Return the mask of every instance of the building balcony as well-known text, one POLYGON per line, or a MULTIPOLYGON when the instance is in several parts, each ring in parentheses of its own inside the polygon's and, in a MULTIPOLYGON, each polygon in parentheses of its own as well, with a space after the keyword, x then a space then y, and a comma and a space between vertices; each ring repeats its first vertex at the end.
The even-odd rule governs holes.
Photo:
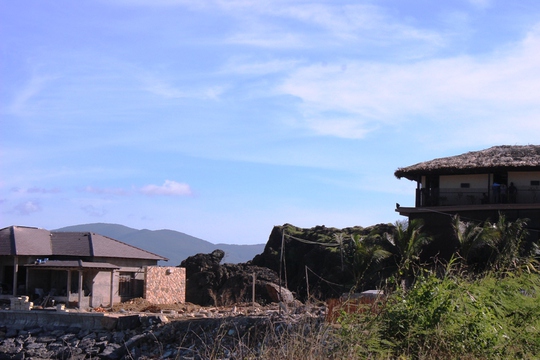
POLYGON ((416 207, 460 206, 495 205, 508 204, 506 205, 519 204, 536 204, 540 203, 540 187, 531 187, 527 189, 520 189, 514 193, 488 190, 484 188, 451 188, 425 188, 416 190, 416 207))
POLYGON ((436 217, 445 217, 457 214, 467 219, 482 221, 489 219, 493 220, 498 218, 496 214, 503 213, 514 219, 518 218, 527 219, 528 229, 539 237, 540 231, 540 188, 520 188, 518 192, 511 197, 507 194, 494 194, 481 189, 428 189, 418 190, 416 194, 416 207, 397 206, 395 211, 404 216, 411 218, 421 218, 432 223, 440 224, 441 219, 436 217))

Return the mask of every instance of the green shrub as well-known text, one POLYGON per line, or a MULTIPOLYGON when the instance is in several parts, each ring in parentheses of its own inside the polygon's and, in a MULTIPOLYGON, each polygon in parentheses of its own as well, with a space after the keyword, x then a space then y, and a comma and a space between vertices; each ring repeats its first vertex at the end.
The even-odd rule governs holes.
POLYGON ((415 358, 426 358, 436 356, 448 358, 462 358, 467 355, 473 358, 536 358, 540 353, 540 277, 534 273, 500 277, 490 275, 474 281, 448 277, 441 280, 433 275, 419 278, 409 292, 398 291, 391 296, 380 316, 381 326, 381 340, 390 345, 395 356, 405 355, 415 358))

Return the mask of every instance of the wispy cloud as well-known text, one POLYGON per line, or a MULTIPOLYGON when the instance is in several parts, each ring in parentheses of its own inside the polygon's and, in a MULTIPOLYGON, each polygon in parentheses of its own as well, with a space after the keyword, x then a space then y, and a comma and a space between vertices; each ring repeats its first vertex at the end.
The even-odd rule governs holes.
POLYGON ((82 210, 90 216, 95 217, 102 217, 106 215, 107 214, 107 210, 103 208, 101 208, 91 205, 84 205, 86 206, 82 206, 81 209, 82 210))
POLYGON ((250 59, 238 59, 232 59, 220 70, 224 73, 231 73, 247 75, 261 75, 272 74, 291 71, 301 64, 301 60, 295 60, 277 59, 266 61, 261 61, 257 59, 250 61, 250 59))
POLYGON ((161 96, 165 98, 182 98, 187 97, 187 93, 186 93, 175 87, 169 84, 154 77, 152 78, 148 77, 144 79, 145 85, 145 90, 157 95, 161 96))
POLYGON ((108 4, 111 3, 115 3, 120 5, 129 6, 133 6, 156 7, 170 7, 190 5, 194 5, 198 2, 189 0, 116 0, 112 1, 103 1, 108 4))
POLYGON ((9 111, 13 114, 20 116, 30 115, 33 111, 31 106, 30 101, 43 91, 47 83, 55 78, 51 76, 39 75, 33 75, 29 80, 15 95, 9 107, 9 111))
POLYGON ((434 123, 445 121, 453 117, 455 122, 462 123, 485 124, 487 119, 508 134, 526 129, 538 129, 538 122, 532 122, 530 115, 540 111, 540 61, 540 31, 534 29, 523 41, 493 54, 490 58, 466 56, 430 59, 410 63, 392 64, 350 61, 346 64, 318 65, 299 67, 277 88, 280 92, 300 98, 303 102, 304 116, 303 125, 317 132, 337 136, 362 138, 371 130, 381 125, 394 125, 422 118, 434 123), (333 112, 345 114, 348 120, 336 120, 329 116, 321 116, 333 112), (337 128, 356 129, 351 133, 333 130, 337 128), (512 122, 507 116, 512 113, 512 122))
POLYGON ((430 53, 432 48, 438 48, 446 44, 444 35, 436 31, 410 25, 381 7, 369 4, 317 3, 307 3, 271 1, 262 6, 258 3, 244 2, 223 7, 223 11, 228 11, 229 15, 236 18, 238 31, 227 38, 227 42, 266 48, 299 49, 327 48, 333 50, 344 47, 350 50, 351 46, 358 47, 366 45, 382 48, 392 45, 407 43, 414 47, 417 57, 424 53, 430 53))
POLYGON ((483 9, 490 7, 492 4, 492 0, 469 0, 467 1, 473 5, 474 6, 483 9))
POLYGON ((192 87, 188 90, 184 90, 177 86, 173 85, 169 82, 154 76, 146 76, 142 79, 143 85, 143 90, 147 91, 155 95, 168 99, 179 99, 183 98, 198 99, 206 99, 215 100, 219 98, 226 88, 225 86, 221 85, 204 86, 192 87))
POLYGON ((355 139, 364 138, 369 131, 370 131, 364 123, 354 118, 344 118, 328 116, 324 117, 313 117, 307 118, 303 124, 309 128, 317 134, 325 136, 333 136, 342 138, 355 139))
POLYGON ((334 36, 346 40, 363 40, 367 37, 379 41, 413 40, 428 41, 435 44, 441 42, 442 38, 439 33, 410 26, 404 23, 398 18, 392 18, 383 8, 369 4, 301 4, 297 5, 281 6, 273 8, 275 14, 295 19, 301 22, 318 26, 334 36))
POLYGON ((129 194, 130 193, 126 190, 121 188, 99 188, 91 186, 87 186, 84 190, 85 192, 102 195, 113 195, 124 196, 129 194))
POLYGON ((252 25, 249 30, 240 31, 225 40, 226 43, 247 45, 264 48, 292 48, 296 49, 310 47, 309 43, 306 38, 298 34, 281 30, 274 30, 268 27, 264 27, 259 24, 257 25, 252 25))
POLYGON ((15 187, 11 189, 11 192, 19 194, 56 194, 61 192, 62 191, 58 188, 49 188, 51 189, 45 188, 36 187, 22 188, 15 187))
POLYGON ((91 186, 86 187, 81 191, 88 193, 97 195, 118 196, 129 196, 137 193, 150 196, 158 195, 169 196, 185 196, 192 195, 191 187, 187 184, 165 179, 164 185, 157 185, 151 184, 138 188, 132 187, 131 189, 119 188, 102 188, 91 186))
POLYGON ((146 195, 155 196, 153 195, 176 196, 185 196, 192 195, 192 191, 189 185, 185 183, 180 183, 175 181, 169 180, 165 180, 164 185, 147 185, 141 188, 140 192, 146 195))

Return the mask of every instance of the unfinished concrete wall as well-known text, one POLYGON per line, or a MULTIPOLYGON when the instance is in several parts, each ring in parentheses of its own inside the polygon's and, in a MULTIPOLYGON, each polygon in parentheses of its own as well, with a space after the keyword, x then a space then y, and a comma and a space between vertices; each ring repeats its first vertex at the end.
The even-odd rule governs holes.
POLYGON ((93 278, 93 284, 91 298, 91 307, 106 306, 112 306, 111 301, 111 272, 107 271, 103 271, 99 272, 96 272, 93 278))
POLYGON ((186 276, 184 268, 174 267, 148 266, 145 269, 145 285, 144 298, 150 302, 157 304, 185 303, 186 276))

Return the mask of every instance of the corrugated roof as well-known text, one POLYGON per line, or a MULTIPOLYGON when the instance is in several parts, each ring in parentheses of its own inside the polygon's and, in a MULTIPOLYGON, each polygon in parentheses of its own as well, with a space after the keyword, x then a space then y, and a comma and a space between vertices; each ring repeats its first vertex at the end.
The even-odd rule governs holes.
POLYGON ((168 260, 167 258, 102 235, 86 232, 52 232, 42 229, 18 226, 12 226, 0 230, 0 255, 19 255, 48 256, 57 255, 79 257, 96 257, 123 258, 153 260, 168 260))
POLYGON ((485 150, 470 152, 460 155, 436 159, 420 163, 407 167, 396 170, 395 175, 398 179, 404 177, 410 180, 417 180, 419 176, 426 175, 440 175, 486 173, 490 172, 516 170, 517 171, 540 171, 540 145, 535 145, 513 146, 503 145, 501 146, 495 146, 485 150))

